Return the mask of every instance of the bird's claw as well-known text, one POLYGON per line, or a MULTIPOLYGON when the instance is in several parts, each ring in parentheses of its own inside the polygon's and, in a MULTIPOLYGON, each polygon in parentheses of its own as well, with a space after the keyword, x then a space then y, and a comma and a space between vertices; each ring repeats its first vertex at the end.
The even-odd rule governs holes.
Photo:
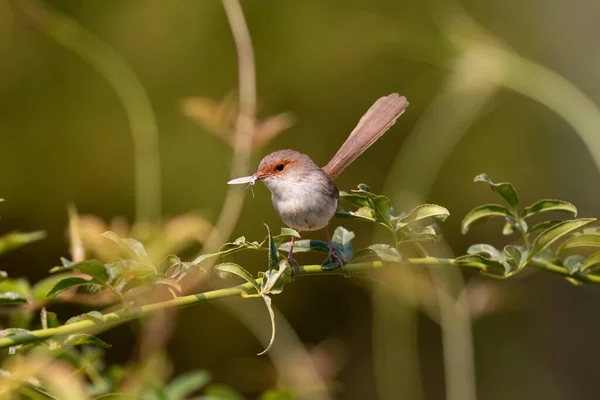
POLYGON ((296 259, 291 256, 291 252, 289 256, 288 254, 287 260, 291 268, 292 273, 291 274, 292 281, 294 281, 297 273, 298 271, 299 264, 296 260, 296 259))
POLYGON ((330 257, 334 258, 338 263, 340 268, 341 274, 343 276, 345 276, 344 269, 345 261, 344 259, 334 247, 330 248, 330 257))

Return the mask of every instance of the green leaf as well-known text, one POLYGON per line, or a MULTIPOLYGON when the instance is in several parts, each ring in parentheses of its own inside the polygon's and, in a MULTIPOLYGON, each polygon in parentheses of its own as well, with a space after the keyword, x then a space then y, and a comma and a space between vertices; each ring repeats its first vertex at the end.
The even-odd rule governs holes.
POLYGON ((140 242, 134 239, 130 238, 121 238, 115 233, 111 231, 103 232, 102 236, 112 241, 132 256, 138 260, 144 262, 148 262, 148 256, 144 247, 140 242))
POLYGON ((591 218, 585 219, 567 220, 545 230, 536 238, 531 247, 531 250, 527 256, 525 262, 526 263, 533 259, 538 254, 542 251, 547 248, 553 243, 587 225, 594 222, 597 219, 591 218))
POLYGON ((182 263, 179 257, 175 255, 167 255, 158 263, 156 268, 159 273, 170 275, 168 272, 171 272, 178 267, 182 263))
POLYGON ((67 337, 63 343, 63 345, 71 346, 84 345, 93 345, 98 346, 104 348, 109 348, 112 346, 95 336, 89 334, 81 333, 75 333, 77 334, 72 334, 67 337))
POLYGON ((512 210, 516 210, 518 206, 518 201, 519 201, 517 193, 515 189, 511 184, 507 182, 495 183, 485 174, 481 174, 474 177, 474 182, 484 182, 488 184, 492 190, 500 195, 509 206, 512 210))
POLYGON ((434 220, 445 221, 450 214, 446 208, 433 204, 424 204, 415 208, 407 215, 401 218, 394 218, 391 220, 397 220, 396 227, 397 230, 403 229, 409 225, 415 223, 422 223, 434 220))
POLYGON ((545 230, 556 225, 561 222, 563 221, 559 220, 547 220, 549 221, 544 221, 532 226, 528 231, 529 234, 536 232, 545 230))
MULTIPOLYGON (((293 253, 297 253, 314 251, 325 252, 329 252, 329 247, 328 243, 323 241, 315 240, 303 239, 305 240, 296 241, 294 246, 293 253)), ((291 244, 290 242, 281 244, 279 247, 280 251, 289 252, 291 244)))
POLYGON ((267 229, 268 234, 269 254, 268 260, 269 262, 269 269, 277 268, 277 265, 279 261, 279 255, 277 247, 277 244, 274 239, 271 233, 270 229, 268 225, 264 224, 267 229))
POLYGON ((400 235, 398 239, 398 243, 420 242, 429 241, 439 241, 440 239, 435 229, 432 225, 424 227, 421 232, 414 232, 414 229, 408 229, 409 231, 415 233, 409 233, 400 235))
POLYGON ((277 269, 270 269, 264 273, 260 291, 261 294, 280 294, 283 290, 283 285, 291 281, 291 274, 292 270, 287 260, 284 259, 279 262, 277 269))
POLYGON ((230 255, 243 250, 248 249, 257 250, 261 250, 261 244, 257 242, 248 242, 244 236, 238 238, 233 242, 227 243, 222 246, 217 253, 207 254, 201 255, 194 260, 190 264, 193 266, 198 266, 203 263, 216 260, 225 256, 230 255))
POLYGON ((355 211, 347 211, 341 207, 336 210, 336 217, 352 219, 357 219, 370 222, 374 222, 376 221, 373 215, 373 210, 368 206, 364 206, 355 211))
POLYGON ((571 274, 573 274, 581 269, 584 261, 585 259, 586 258, 580 255, 571 255, 573 256, 566 257, 562 264, 571 274))
POLYGON ((352 196, 344 192, 340 192, 340 196, 341 200, 350 202, 360 207, 358 215, 356 212, 350 212, 343 210, 337 210, 336 215, 347 218, 355 218, 374 221, 378 222, 392 230, 393 228, 391 221, 393 207, 390 199, 385 196, 375 194, 371 192, 369 187, 364 184, 359 184, 357 190, 352 190, 352 196))
POLYGON ((537 201, 528 207, 526 207, 523 211, 521 215, 522 218, 527 218, 538 213, 542 212, 555 211, 571 213, 573 214, 573 218, 577 216, 577 208, 572 204, 568 202, 560 200, 552 199, 545 199, 537 201))
MULTIPOLYGON (((587 273, 593 274, 599 270, 600 266, 600 251, 599 251, 592 254, 586 259, 582 262, 581 269, 582 272, 587 273)), ((576 256, 572 256, 570 257, 574 257, 576 256)))
POLYGON ((51 272, 57 271, 72 270, 76 270, 85 274, 93 278, 97 281, 96 283, 100 282, 104 283, 109 280, 109 274, 104 264, 96 260, 92 259, 84 261, 70 264, 68 267, 56 267, 51 270, 51 272))
POLYGON ((284 227, 283 227, 280 234, 276 236, 274 236, 274 239, 277 245, 279 245, 285 242, 290 240, 292 237, 297 239, 301 238, 300 234, 295 230, 290 228, 284 227))
POLYGON ((355 238, 355 234, 341 226, 340 226, 335 229, 332 241, 338 252, 342 257, 346 261, 352 259, 353 249, 351 241, 355 238))
POLYGON ((34 231, 36 232, 24 233, 14 232, 6 234, 0 237, 0 255, 7 252, 18 248, 33 242, 38 241, 46 237, 46 233, 43 231, 34 231))
POLYGON ((564 241, 558 249, 556 253, 561 253, 567 250, 584 247, 600 247, 600 234, 580 234, 572 237, 564 241))
POLYGON ((514 222, 509 219, 507 219, 504 226, 503 225, 502 234, 506 236, 513 234, 515 229, 514 222))
POLYGON ((505 265, 497 261, 490 259, 487 253, 480 253, 476 254, 466 255, 458 257, 454 260, 455 264, 462 267, 473 268, 483 273, 484 272, 494 277, 503 277, 507 274, 507 269, 505 265))
POLYGON ((495 204, 487 204, 480 206, 476 207, 469 212, 463 219, 461 223, 461 230, 463 234, 467 233, 471 225, 475 222, 482 219, 496 216, 512 218, 513 216, 510 210, 505 207, 501 205, 495 204))
POLYGON ((233 263, 223 263, 215 266, 215 271, 220 278, 224 279, 228 279, 234 276, 240 277, 253 285, 258 292, 262 291, 261 290, 258 284, 251 274, 243 268, 237 264, 233 263))
POLYGON ((26 298, 23 294, 16 292, 2 292, 4 293, 0 293, 0 305, 19 305, 28 303, 27 296, 26 298))
POLYGON ((100 283, 93 280, 89 280, 79 277, 69 277, 61 280, 47 293, 46 298, 52 298, 65 291, 73 287, 84 285, 87 285, 91 283, 100 283))
POLYGON ((271 322, 272 333, 271 336, 269 343, 265 349, 261 352, 256 355, 260 355, 259 356, 264 354, 268 352, 274 343, 276 331, 275 322, 275 315, 272 307, 272 303, 271 299, 268 295, 260 293, 263 299, 268 310, 271 322))
POLYGON ((178 376, 170 382, 164 391, 166 396, 166 400, 185 400, 193 393, 197 391, 207 384, 211 378, 210 374, 206 371, 192 371, 178 376))
POLYGON ((66 272, 64 273, 58 273, 47 277, 39 281, 33 286, 32 291, 32 296, 35 301, 41 301, 46 299, 47 294, 58 282, 67 277, 72 276, 70 272, 66 272))
POLYGON ((367 257, 372 256, 376 256, 383 261, 392 262, 399 262, 403 260, 401 256, 397 249, 387 244, 375 244, 363 249, 359 250, 354 254, 353 261, 361 259, 367 257))

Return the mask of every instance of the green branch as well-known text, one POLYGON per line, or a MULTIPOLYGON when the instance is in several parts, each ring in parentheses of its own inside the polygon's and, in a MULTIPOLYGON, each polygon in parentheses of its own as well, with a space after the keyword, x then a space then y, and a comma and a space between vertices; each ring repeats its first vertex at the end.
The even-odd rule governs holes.
MULTIPOLYGON (((87 319, 54 328, 43 329, 19 333, 11 336, 0 338, 0 348, 4 348, 42 341, 50 338, 79 333, 96 333, 113 327, 119 324, 135 319, 144 317, 158 311, 184 307, 197 304, 245 295, 253 292, 255 286, 249 282, 238 286, 179 297, 168 301, 137 307, 123 309, 103 315, 101 318, 87 319)), ((563 267, 541 260, 535 259, 530 262, 529 266, 571 278, 583 283, 589 283, 600 284, 600 276, 571 273, 563 267)), ((431 257, 405 259, 404 264, 421 265, 448 265, 484 271, 486 266, 477 262, 457 264, 454 259, 442 259, 431 257)), ((381 268, 387 265, 380 261, 348 264, 344 266, 344 273, 348 275, 361 273, 381 268)), ((299 266, 297 276, 314 275, 338 275, 340 270, 323 270, 320 265, 299 266)), ((255 282, 260 286, 263 278, 259 278, 255 282)))

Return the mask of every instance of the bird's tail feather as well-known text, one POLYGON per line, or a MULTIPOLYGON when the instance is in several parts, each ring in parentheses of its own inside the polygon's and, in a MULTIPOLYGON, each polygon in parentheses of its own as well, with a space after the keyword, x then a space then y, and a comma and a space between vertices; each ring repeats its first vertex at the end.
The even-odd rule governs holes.
POLYGON ((404 112, 408 105, 406 98, 394 93, 377 100, 363 116, 355 128, 351 133, 345 142, 327 165, 323 169, 333 180, 351 163, 367 149, 392 126, 400 115, 404 112))

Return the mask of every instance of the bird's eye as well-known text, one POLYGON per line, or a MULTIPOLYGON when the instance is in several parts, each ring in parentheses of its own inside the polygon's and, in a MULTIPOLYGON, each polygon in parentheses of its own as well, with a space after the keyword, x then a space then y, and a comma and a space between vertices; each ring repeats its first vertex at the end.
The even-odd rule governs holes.
POLYGON ((278 171, 283 171, 284 167, 285 167, 284 164, 279 164, 274 168, 278 171))

